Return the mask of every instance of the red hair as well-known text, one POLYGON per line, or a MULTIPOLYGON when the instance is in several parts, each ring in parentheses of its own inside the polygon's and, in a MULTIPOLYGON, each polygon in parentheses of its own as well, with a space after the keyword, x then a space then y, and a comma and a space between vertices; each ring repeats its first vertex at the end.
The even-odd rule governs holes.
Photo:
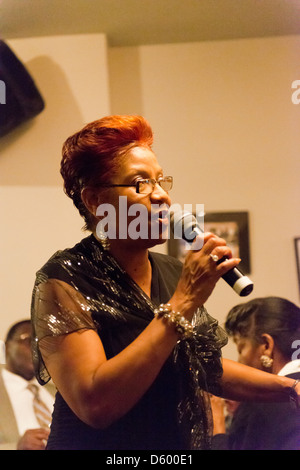
POLYGON ((71 136, 65 141, 62 151, 61 172, 64 182, 64 189, 66 193, 71 199, 85 220, 85 229, 91 229, 93 225, 93 217, 82 202, 81 195, 82 188, 86 186, 96 186, 102 183, 108 183, 111 176, 115 173, 119 166, 121 159, 133 148, 139 146, 145 146, 151 148, 153 141, 153 135, 152 130, 147 120, 140 116, 132 116, 128 115, 122 116, 116 115, 102 118, 86 125, 83 129, 71 136))

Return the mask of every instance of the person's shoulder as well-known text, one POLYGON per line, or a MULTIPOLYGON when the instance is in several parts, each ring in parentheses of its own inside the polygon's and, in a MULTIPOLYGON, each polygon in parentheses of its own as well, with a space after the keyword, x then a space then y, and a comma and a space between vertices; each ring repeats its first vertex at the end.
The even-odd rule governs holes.
POLYGON ((88 236, 73 246, 58 250, 39 268, 36 274, 37 278, 50 278, 57 277, 59 272, 66 272, 66 267, 72 263, 76 257, 81 256, 84 251, 84 247, 86 243, 92 236, 88 236))

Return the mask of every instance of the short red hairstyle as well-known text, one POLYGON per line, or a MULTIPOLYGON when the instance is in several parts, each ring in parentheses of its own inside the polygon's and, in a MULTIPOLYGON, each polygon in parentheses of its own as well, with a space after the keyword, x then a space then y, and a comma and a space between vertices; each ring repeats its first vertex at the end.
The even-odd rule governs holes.
POLYGON ((83 203, 81 197, 81 191, 86 186, 96 186, 102 183, 108 183, 112 175, 114 175, 119 166, 121 160, 132 148, 140 146, 152 147, 153 139, 153 135, 152 130, 147 120, 140 116, 122 115, 114 115, 105 117, 87 124, 83 129, 71 136, 65 141, 62 151, 61 172, 64 182, 64 189, 66 193, 73 201, 85 221, 85 229, 92 230, 94 219, 83 203))

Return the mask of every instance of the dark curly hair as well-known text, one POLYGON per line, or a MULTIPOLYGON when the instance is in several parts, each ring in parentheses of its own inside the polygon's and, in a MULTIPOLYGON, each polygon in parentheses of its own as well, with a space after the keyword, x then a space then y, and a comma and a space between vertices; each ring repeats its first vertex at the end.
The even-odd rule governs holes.
POLYGON ((92 230, 94 223, 94 216, 88 211, 81 198, 81 192, 84 187, 89 186, 96 186, 102 183, 107 183, 111 177, 117 171, 122 160, 132 148, 139 146, 146 146, 151 148, 153 141, 153 135, 152 130, 147 120, 140 116, 119 115, 105 117, 87 124, 83 129, 71 136, 65 141, 62 151, 61 172, 64 182, 64 192, 72 199, 74 204, 85 221, 84 230, 92 230))

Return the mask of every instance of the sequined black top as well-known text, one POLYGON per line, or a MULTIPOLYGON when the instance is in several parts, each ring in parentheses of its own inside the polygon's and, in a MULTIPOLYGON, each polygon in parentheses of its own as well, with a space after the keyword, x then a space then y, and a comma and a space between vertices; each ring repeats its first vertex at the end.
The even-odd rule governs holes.
MULTIPOLYGON (((181 262, 171 257, 155 253, 149 253, 152 269, 151 299, 143 292, 95 238, 92 234, 73 247, 56 253, 37 274, 32 301, 32 317, 34 333, 33 355, 37 379, 44 385, 50 378, 39 350, 39 342, 43 340, 43 347, 53 348, 52 338, 84 328, 96 329, 102 341, 108 359, 119 353, 137 337, 153 318, 153 312, 156 306, 169 300, 175 290, 182 268, 181 262)), ((104 430, 97 430, 86 425, 73 413, 58 391, 56 398, 50 436, 47 449, 162 450, 172 450, 209 448, 209 430, 211 423, 207 397, 203 390, 209 390, 217 393, 218 382, 222 373, 220 348, 226 343, 226 335, 202 307, 196 314, 194 321, 196 334, 191 339, 178 342, 173 353, 166 362, 156 380, 136 405, 122 418, 104 430)))

